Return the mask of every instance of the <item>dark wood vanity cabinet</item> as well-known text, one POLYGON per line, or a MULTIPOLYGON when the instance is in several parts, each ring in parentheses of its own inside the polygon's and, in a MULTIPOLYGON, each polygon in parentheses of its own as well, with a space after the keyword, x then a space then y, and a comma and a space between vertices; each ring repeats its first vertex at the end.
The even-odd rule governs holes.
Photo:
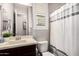
POLYGON ((28 46, 24 46, 13 48, 8 49, 0 50, 0 56, 36 56, 36 45, 30 45, 28 46))

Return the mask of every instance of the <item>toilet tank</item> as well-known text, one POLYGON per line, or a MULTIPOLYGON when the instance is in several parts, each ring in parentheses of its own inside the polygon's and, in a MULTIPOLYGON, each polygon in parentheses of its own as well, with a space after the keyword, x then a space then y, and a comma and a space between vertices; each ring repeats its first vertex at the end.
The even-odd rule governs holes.
POLYGON ((38 43, 38 48, 40 52, 47 52, 48 50, 48 41, 41 41, 39 42, 38 43))

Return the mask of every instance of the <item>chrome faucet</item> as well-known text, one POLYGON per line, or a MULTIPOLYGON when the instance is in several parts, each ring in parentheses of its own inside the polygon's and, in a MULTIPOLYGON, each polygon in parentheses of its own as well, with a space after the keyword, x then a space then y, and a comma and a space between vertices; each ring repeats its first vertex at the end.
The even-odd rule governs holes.
POLYGON ((21 40, 21 36, 16 36, 16 40, 21 40))

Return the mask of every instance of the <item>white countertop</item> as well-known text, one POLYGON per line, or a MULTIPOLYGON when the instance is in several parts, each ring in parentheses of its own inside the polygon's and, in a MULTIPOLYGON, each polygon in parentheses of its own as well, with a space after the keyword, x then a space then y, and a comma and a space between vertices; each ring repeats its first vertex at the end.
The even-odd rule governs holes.
POLYGON ((13 37, 5 38, 5 42, 4 43, 0 43, 0 50, 12 48, 24 46, 29 46, 30 45, 37 44, 37 42, 38 41, 34 40, 32 36, 21 36, 21 39, 20 40, 16 40, 16 37, 13 37))

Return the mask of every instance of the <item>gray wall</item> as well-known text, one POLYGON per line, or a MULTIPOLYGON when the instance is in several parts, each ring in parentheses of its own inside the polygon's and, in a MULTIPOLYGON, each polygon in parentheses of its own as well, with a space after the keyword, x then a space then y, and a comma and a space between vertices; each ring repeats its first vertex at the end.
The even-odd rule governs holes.
MULTIPOLYGON (((1 11, 2 11, 1 15, 2 13, 2 21, 5 20, 9 21, 9 25, 8 25, 10 29, 8 30, 11 32, 13 32, 13 9, 14 11, 13 4, 11 3, 4 3, 0 4, 2 5, 1 11)), ((2 25, 3 27, 3 24, 2 25)))
POLYGON ((0 37, 1 35, 1 27, 2 29, 1 24, 1 5, 0 8, 0 37))

